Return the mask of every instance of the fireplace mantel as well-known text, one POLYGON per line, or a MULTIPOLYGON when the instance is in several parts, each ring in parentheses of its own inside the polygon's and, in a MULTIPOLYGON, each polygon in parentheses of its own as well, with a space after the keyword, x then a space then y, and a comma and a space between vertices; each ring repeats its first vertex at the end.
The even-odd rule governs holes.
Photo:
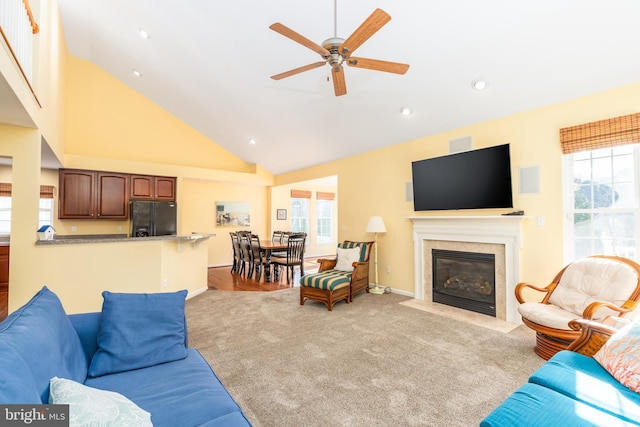
POLYGON ((413 223, 414 259, 414 299, 430 301, 431 295, 425 295, 426 288, 431 289, 431 283, 424 283, 431 274, 426 274, 425 269, 431 266, 424 263, 427 255, 430 260, 431 254, 425 254, 425 241, 441 241, 495 244, 504 246, 505 284, 503 306, 503 314, 497 317, 515 323, 520 323, 520 317, 517 311, 517 302, 514 295, 514 288, 520 280, 519 273, 519 254, 521 246, 521 223, 528 217, 515 215, 501 215, 497 216, 420 216, 408 217, 413 223))

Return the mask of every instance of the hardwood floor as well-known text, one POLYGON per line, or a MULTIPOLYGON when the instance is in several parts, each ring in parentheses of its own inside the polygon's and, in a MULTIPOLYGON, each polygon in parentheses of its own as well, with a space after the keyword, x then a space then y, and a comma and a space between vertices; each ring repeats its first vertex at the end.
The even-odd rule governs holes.
MULTIPOLYGON (((294 280, 288 285, 285 277, 282 273, 279 282, 273 281, 273 274, 271 282, 264 282, 264 274, 259 283, 255 279, 255 275, 250 280, 245 275, 239 275, 231 272, 231 266, 225 266, 223 267, 212 267, 208 268, 208 289, 227 291, 248 291, 265 292, 294 287, 299 286, 300 272, 298 268, 295 269, 294 280)), ((305 259, 305 274, 316 272, 319 267, 315 259, 305 259)))

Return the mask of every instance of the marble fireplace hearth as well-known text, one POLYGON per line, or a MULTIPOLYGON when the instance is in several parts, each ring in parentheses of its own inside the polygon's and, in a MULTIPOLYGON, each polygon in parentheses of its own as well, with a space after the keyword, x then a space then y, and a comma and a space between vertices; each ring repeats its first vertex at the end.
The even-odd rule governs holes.
MULTIPOLYGON (((495 254, 495 279, 496 319, 518 324, 522 322, 517 311, 517 302, 514 295, 515 285, 520 281, 519 272, 519 255, 521 244, 521 222, 527 217, 519 216, 426 216, 409 218, 413 223, 414 263, 414 299, 432 303, 432 249, 440 249, 456 251, 495 254)), ((450 306, 442 305, 441 310, 447 310, 450 306)), ((450 310, 460 310, 451 306, 450 310)))

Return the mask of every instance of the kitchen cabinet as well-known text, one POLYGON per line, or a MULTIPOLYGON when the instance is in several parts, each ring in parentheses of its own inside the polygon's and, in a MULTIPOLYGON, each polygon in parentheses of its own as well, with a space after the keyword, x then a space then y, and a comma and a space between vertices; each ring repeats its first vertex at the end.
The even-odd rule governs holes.
POLYGON ((131 187, 130 190, 130 195, 131 199, 149 200, 175 201, 176 178, 174 177, 153 176, 145 175, 131 175, 130 180, 131 187))
POLYGON ((59 202, 59 219, 128 219, 129 175, 109 172, 82 170, 62 169, 59 172, 59 185, 60 189, 59 202))
POLYGON ((9 282, 9 251, 10 247, 7 245, 2 245, 0 248, 0 321, 4 320, 8 314, 8 296, 9 290, 8 286, 9 282))

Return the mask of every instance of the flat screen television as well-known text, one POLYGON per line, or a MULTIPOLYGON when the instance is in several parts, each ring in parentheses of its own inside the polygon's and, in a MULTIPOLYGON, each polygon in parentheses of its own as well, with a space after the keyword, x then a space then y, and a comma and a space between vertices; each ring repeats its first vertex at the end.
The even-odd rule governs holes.
POLYGON ((502 208, 513 208, 510 156, 509 144, 458 153, 412 162, 414 211, 502 208))

